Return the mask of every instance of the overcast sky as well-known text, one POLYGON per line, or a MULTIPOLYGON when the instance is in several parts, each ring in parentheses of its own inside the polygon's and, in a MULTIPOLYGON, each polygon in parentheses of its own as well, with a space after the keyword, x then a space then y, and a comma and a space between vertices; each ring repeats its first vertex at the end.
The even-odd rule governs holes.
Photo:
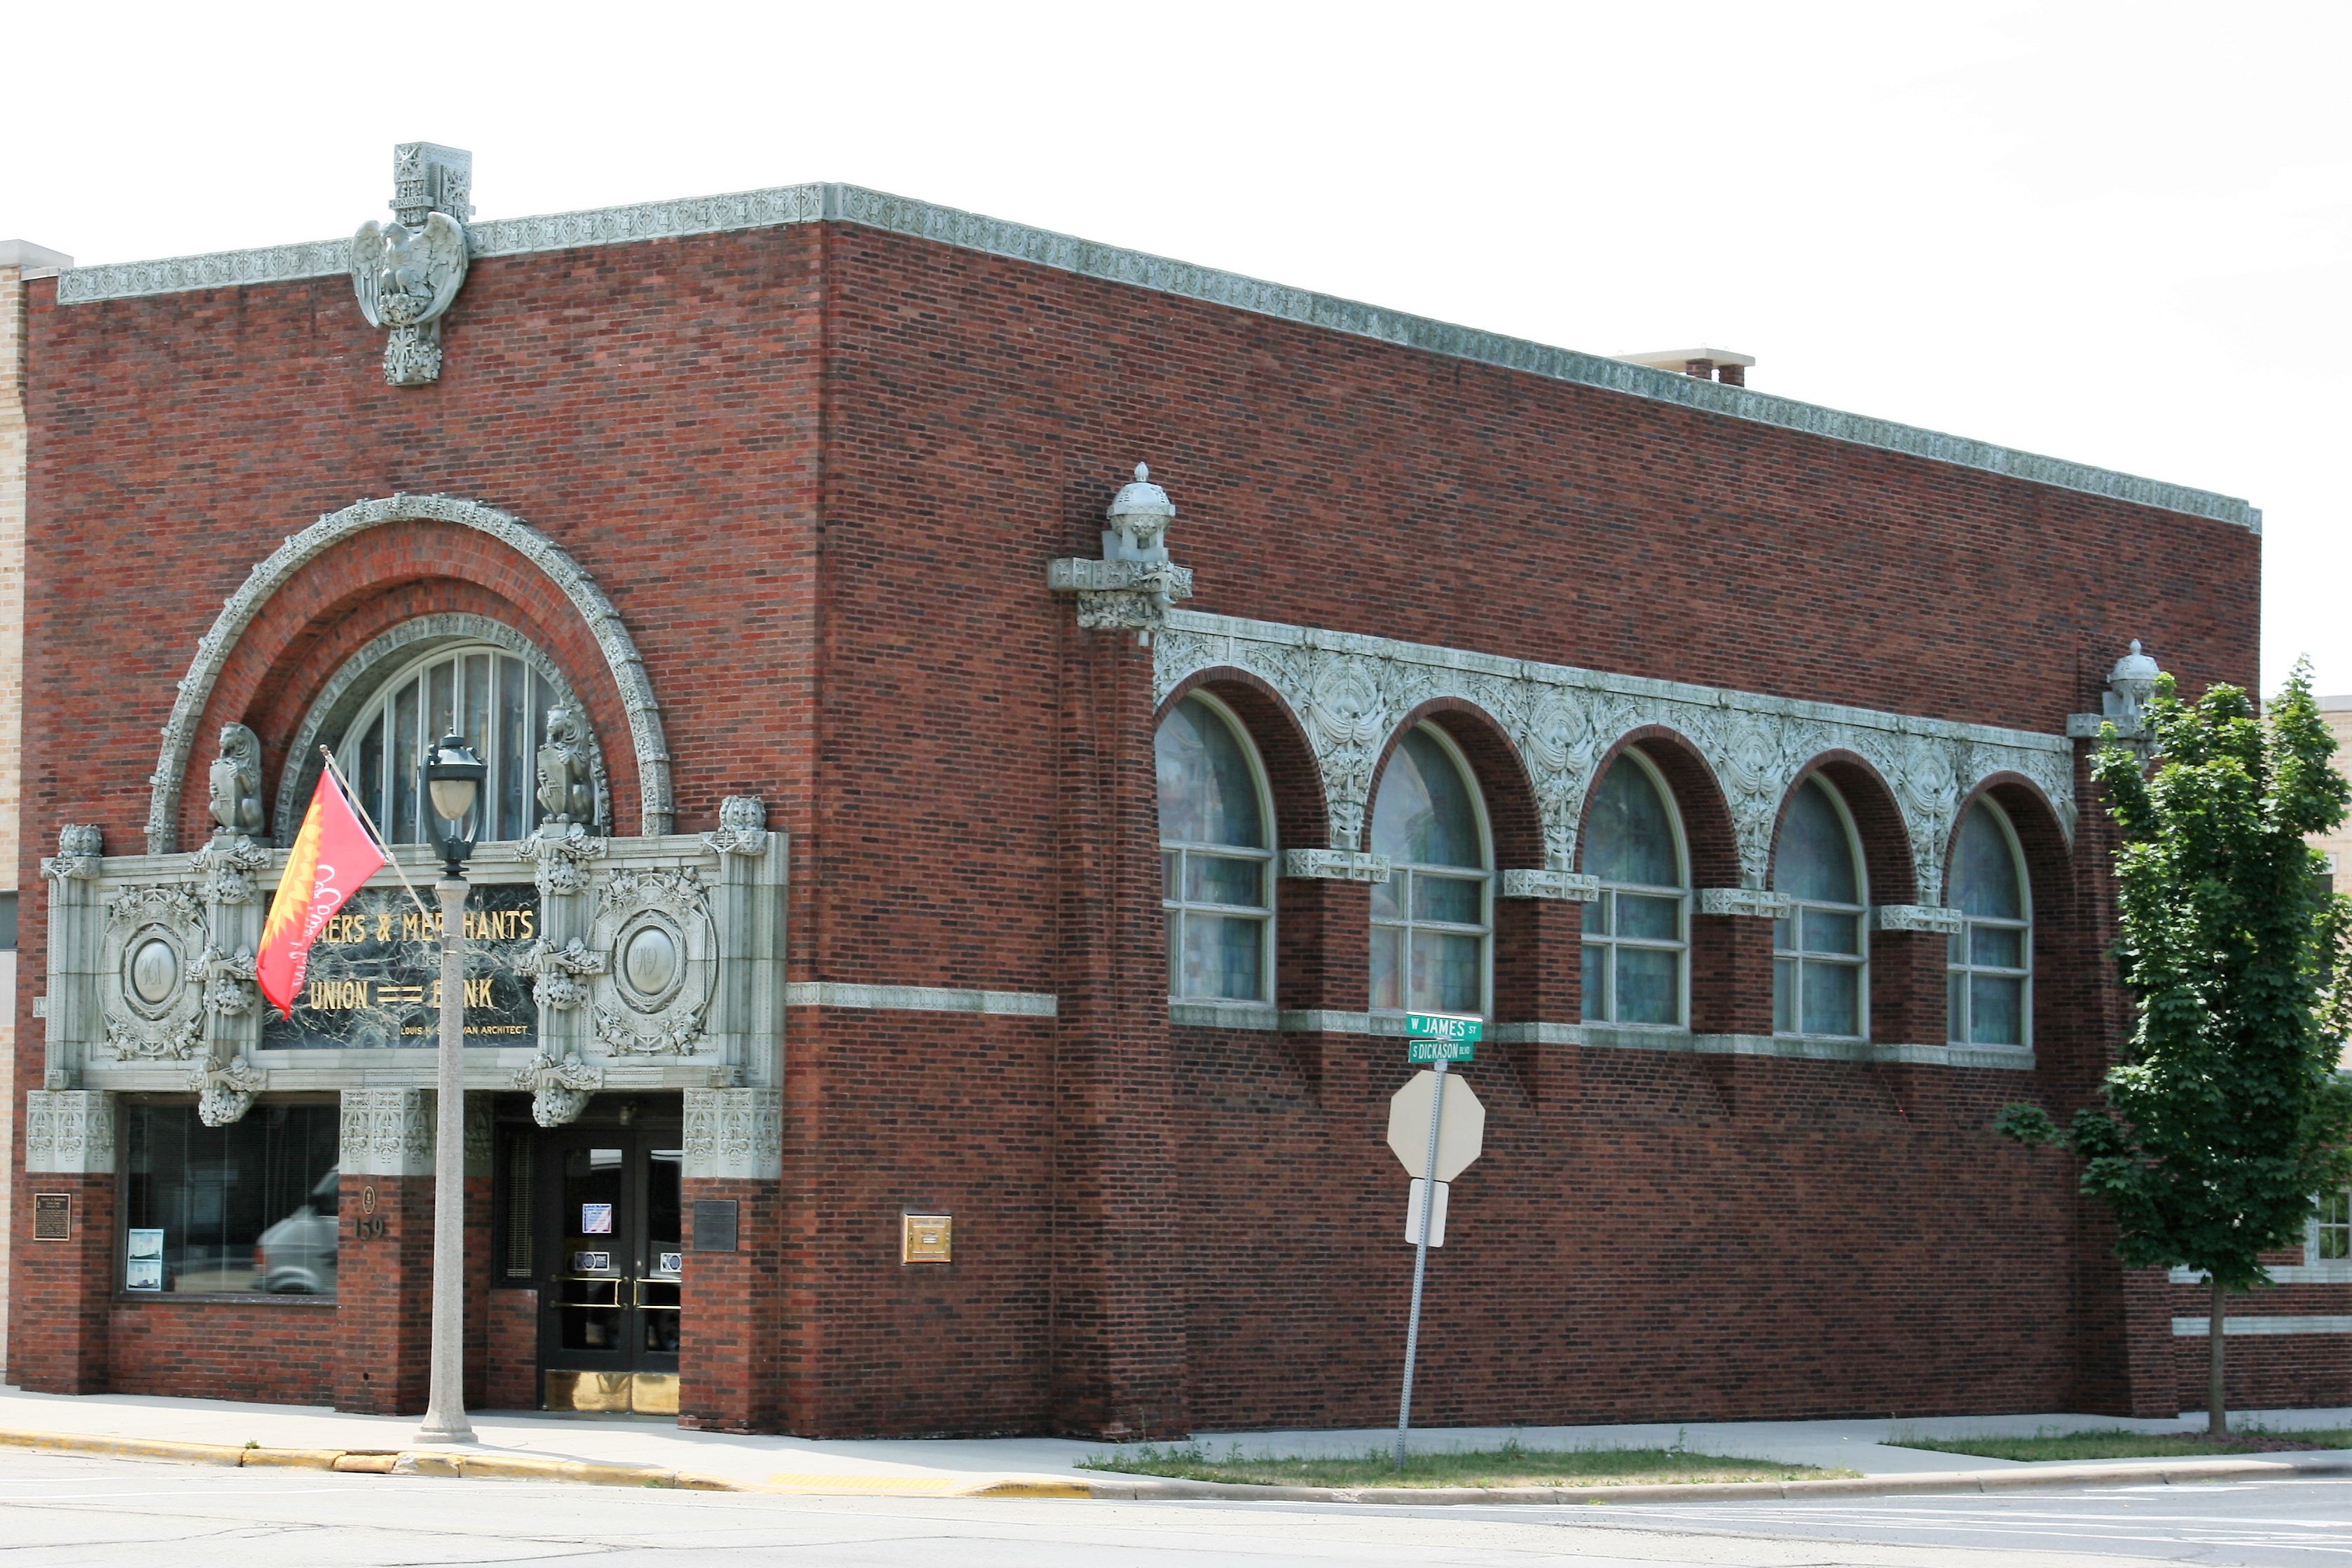
POLYGON ((2342 113, 2352 8, 2338 5, 1717 5, 1077 6, 507 5, 12 7, 0 232, 100 262, 340 236, 384 210, 393 142, 432 139, 474 151, 478 216, 507 216, 815 180, 845 181, 1543 342, 1609 353, 1707 343, 1756 354, 1756 388, 2247 498, 2265 511, 2264 685, 2307 652, 2324 691, 2352 691, 2345 435, 2352 411, 2352 135, 2342 113))

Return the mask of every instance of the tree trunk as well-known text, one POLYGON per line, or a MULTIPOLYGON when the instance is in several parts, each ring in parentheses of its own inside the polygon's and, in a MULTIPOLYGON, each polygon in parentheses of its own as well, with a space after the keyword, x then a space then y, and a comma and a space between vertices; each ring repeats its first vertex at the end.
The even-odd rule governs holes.
POLYGON ((2217 1276, 2209 1276, 2210 1289, 2208 1396, 2209 1435, 2219 1436, 2229 1433, 2225 1393, 2226 1291, 2217 1276))

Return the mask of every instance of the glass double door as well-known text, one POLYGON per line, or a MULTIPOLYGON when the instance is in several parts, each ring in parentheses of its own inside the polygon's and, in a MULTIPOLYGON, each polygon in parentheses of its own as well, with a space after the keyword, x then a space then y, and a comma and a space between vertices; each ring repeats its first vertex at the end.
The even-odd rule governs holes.
POLYGON ((681 1211, 682 1150, 677 1127, 649 1123, 637 1126, 572 1127, 542 1134, 541 1168, 554 1178, 542 1181, 538 1232, 544 1243, 541 1291, 542 1402, 547 1409, 677 1414, 683 1250, 681 1211))

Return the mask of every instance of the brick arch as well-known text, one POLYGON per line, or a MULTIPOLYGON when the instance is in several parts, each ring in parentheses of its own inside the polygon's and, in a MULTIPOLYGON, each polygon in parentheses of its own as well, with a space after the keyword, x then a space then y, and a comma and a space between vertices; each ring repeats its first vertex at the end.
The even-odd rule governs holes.
MULTIPOLYGON (((1739 886, 1739 856, 1730 809, 1716 774, 1696 746, 1685 737, 1665 725, 1644 725, 1620 737, 1598 761, 1590 777, 1595 785, 1622 752, 1636 745, 1666 780, 1683 828, 1693 888, 1730 888, 1739 886)), ((1577 824, 1578 865, 1580 868, 1593 791, 1588 784, 1577 824)))
POLYGON ((666 835, 672 826, 671 773, 658 709, 635 644, 607 597, 567 553, 531 525, 492 508, 451 497, 394 495, 322 516, 255 567, 203 637, 175 700, 152 781, 147 832, 150 854, 175 849, 197 739, 270 701, 273 675, 278 687, 320 679, 314 651, 345 620, 394 590, 425 583, 450 584, 453 595, 469 586, 541 630, 540 646, 563 668, 605 733, 625 729, 632 744, 613 750, 614 811, 635 805, 641 835, 666 835))
MULTIPOLYGON (((1867 904, 1912 904, 1918 900, 1917 878, 1909 832, 1889 785, 1874 767, 1855 753, 1838 749, 1811 758, 1790 783, 1775 816, 1771 843, 1776 864, 1780 827, 1798 790, 1815 774, 1829 780, 1846 805, 1861 844, 1867 904)), ((1771 886, 1769 868, 1766 886, 1771 886)))
POLYGON ((1224 702, 1242 721, 1265 769, 1274 805, 1276 840, 1280 848, 1321 848, 1328 843, 1328 805, 1320 769, 1296 715, 1275 689, 1257 676, 1232 667, 1211 667, 1190 675, 1173 689, 1153 716, 1154 732, 1176 705, 1193 691, 1205 691, 1224 702))
POLYGON ((1367 794, 1360 848, 1370 850, 1375 804, 1387 765, 1406 733, 1424 721, 1444 731, 1466 758, 1485 806, 1495 871, 1515 868, 1539 868, 1545 864, 1541 815, 1531 780, 1517 750, 1495 717, 1475 703, 1457 697, 1441 697, 1416 707, 1391 731, 1375 764, 1367 794))

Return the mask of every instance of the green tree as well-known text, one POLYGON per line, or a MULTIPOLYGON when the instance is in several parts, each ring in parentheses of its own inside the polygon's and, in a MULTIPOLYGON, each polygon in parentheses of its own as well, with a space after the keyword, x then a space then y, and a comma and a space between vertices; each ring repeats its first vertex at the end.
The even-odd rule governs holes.
POLYGON ((2329 763, 2336 747, 2311 696, 2309 665, 2299 662, 2283 693, 2259 719, 2243 689, 2218 684, 2192 705, 2178 700, 2171 676, 2160 677, 2147 719, 2156 760, 2153 771, 2106 726, 2091 770, 2120 833, 2117 960, 2138 1017, 2122 1060, 2105 1076, 2101 1105, 2083 1108, 2063 1131, 2038 1105, 2006 1107, 1998 1130, 2026 1143, 2063 1143, 2084 1161, 2080 1190, 2105 1204, 2120 1225, 2119 1258, 2129 1267, 2189 1267, 2209 1279, 2209 1430, 2227 1432, 2223 1377, 2227 1296, 2268 1281, 2260 1254, 2299 1244, 2315 1192, 2344 1183, 2352 1165, 2352 1085, 2336 1070, 2351 986, 2343 986, 2352 900, 2322 891, 2305 837, 2338 825, 2351 793, 2329 763))

